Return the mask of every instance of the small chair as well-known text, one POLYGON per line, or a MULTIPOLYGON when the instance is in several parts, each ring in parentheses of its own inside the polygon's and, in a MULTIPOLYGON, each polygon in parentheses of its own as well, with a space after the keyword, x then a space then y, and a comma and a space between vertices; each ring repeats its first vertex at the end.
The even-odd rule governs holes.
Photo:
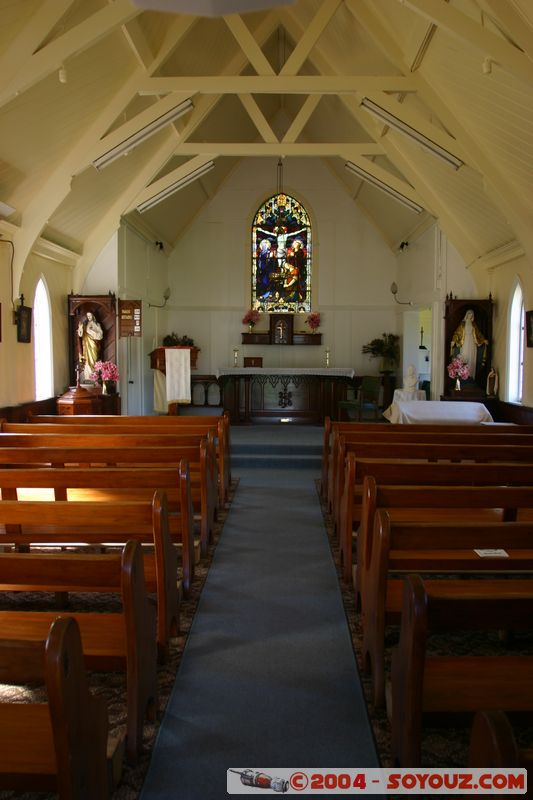
POLYGON ((381 387, 381 376, 363 376, 361 382, 357 399, 358 417, 360 421, 364 418, 364 411, 367 409, 373 409, 375 419, 378 419, 380 410, 379 403, 381 387))
POLYGON ((379 409, 379 402, 381 386, 381 377, 377 376, 363 376, 358 390, 357 397, 353 400, 343 400, 338 402, 338 420, 346 419, 351 420, 357 418, 360 422, 363 418, 363 413, 366 408, 373 408, 375 413, 375 418, 378 419, 379 409))

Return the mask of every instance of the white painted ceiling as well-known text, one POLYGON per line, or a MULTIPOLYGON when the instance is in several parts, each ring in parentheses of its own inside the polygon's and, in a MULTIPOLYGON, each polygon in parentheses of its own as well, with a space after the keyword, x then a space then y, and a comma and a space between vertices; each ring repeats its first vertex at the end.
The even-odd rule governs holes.
POLYGON ((434 217, 468 264, 486 262, 502 248, 521 248, 533 262, 533 14, 531 0, 298 0, 291 4, 260 2, 265 10, 214 17, 145 10, 131 0, 0 0, 0 232, 9 233, 15 242, 15 281, 19 280, 30 251, 47 246, 75 265, 79 281, 124 215, 171 248, 204 204, 214 195, 241 157, 268 157, 274 170, 281 154, 288 169, 291 157, 321 158, 393 250, 434 217), (465 161, 456 171, 404 136, 377 121, 359 105, 365 96, 393 108, 397 115, 465 161), (191 98, 195 108, 99 172, 91 161, 185 98, 191 98), (142 200, 211 159, 214 169, 141 216, 135 209, 142 200), (345 169, 348 160, 389 183, 425 209, 417 215, 345 169))

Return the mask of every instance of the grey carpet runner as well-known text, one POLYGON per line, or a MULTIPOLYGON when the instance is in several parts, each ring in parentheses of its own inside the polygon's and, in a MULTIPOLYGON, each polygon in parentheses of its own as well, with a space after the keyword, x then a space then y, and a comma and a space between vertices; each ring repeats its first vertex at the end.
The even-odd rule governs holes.
MULTIPOLYGON (((226 797, 226 770, 233 767, 274 770, 278 767, 379 767, 338 584, 315 487, 315 471, 271 468, 238 471, 240 482, 211 565, 157 740, 140 800, 176 798, 183 800, 220 800, 226 797)), ((259 788, 250 792, 261 795, 259 788)))

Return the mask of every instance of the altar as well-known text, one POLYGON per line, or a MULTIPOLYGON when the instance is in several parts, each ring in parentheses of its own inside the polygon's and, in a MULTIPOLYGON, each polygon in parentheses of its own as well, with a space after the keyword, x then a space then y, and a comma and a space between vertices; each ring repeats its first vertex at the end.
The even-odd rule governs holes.
POLYGON ((346 399, 348 387, 353 387, 355 374, 352 368, 267 368, 251 367, 243 368, 219 368, 217 375, 222 394, 222 407, 229 412, 232 423, 255 423, 287 421, 293 423, 322 424, 326 416, 336 417, 338 401, 346 399))

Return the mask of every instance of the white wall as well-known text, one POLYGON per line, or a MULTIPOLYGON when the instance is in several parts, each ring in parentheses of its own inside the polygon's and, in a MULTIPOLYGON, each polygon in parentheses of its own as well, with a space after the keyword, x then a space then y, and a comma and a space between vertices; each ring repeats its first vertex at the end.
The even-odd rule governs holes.
MULTIPOLYGON (((241 333, 247 329, 240 321, 251 302, 251 256, 250 235, 253 216, 262 202, 275 191, 276 172, 273 159, 258 159, 243 161, 198 216, 179 242, 169 258, 169 282, 172 292, 165 321, 168 331, 190 335, 201 349, 198 364, 199 372, 212 373, 219 367, 233 364, 233 347, 239 347, 239 364, 244 355, 262 355, 266 366, 323 365, 326 346, 331 349, 331 366, 352 366, 359 372, 377 372, 379 364, 361 355, 362 344, 386 331, 396 331, 396 314, 389 288, 396 272, 395 257, 327 168, 322 163, 301 158, 286 161, 284 172, 284 190, 298 198, 309 212, 313 226, 313 309, 322 312, 322 347, 242 346, 241 333)), ((268 320, 264 319, 255 327, 257 331, 268 330, 268 320)), ((295 330, 306 330, 303 318, 295 321, 295 330)))

